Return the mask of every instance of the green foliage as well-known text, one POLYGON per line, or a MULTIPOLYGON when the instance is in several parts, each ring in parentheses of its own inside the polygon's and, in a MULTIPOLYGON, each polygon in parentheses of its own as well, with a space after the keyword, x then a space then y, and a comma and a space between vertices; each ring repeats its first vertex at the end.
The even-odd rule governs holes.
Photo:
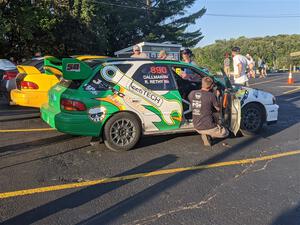
POLYGON ((268 36, 261 38, 252 38, 240 37, 236 39, 224 40, 217 40, 214 44, 201 48, 197 48, 194 50, 195 58, 198 64, 209 69, 214 72, 220 71, 223 66, 224 56, 227 51, 231 56, 231 48, 238 45, 241 49, 241 54, 246 55, 248 52, 254 59, 257 63, 258 58, 261 57, 266 61, 269 67, 274 68, 288 68, 290 64, 300 64, 299 58, 292 58, 288 55, 292 52, 300 51, 300 35, 286 35, 268 36))
POLYGON ((138 0, 125 1, 117 0, 112 1, 108 0, 25 0, 2 0, 0 4, 0 57, 7 57, 13 56, 19 59, 25 57, 31 57, 34 53, 39 51, 43 54, 51 54, 57 56, 79 54, 97 54, 112 55, 113 52, 129 46, 141 41, 153 41, 157 42, 170 41, 181 43, 186 46, 195 46, 203 37, 199 29, 190 33, 185 29, 192 24, 205 13, 206 9, 201 9, 197 12, 191 15, 186 11, 196 0, 146 0, 142 1, 138 0))

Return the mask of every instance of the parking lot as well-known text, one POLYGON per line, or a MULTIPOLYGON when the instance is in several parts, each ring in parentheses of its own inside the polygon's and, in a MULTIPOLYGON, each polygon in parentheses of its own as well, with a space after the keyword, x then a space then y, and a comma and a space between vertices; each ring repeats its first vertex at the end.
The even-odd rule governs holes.
POLYGON ((266 79, 253 79, 250 86, 270 92, 276 96, 279 108, 279 119, 277 123, 269 126, 264 126, 263 131, 257 136, 245 137, 239 136, 220 141, 212 147, 204 147, 200 137, 196 133, 143 137, 136 148, 128 152, 118 153, 110 151, 102 144, 95 146, 89 146, 89 137, 72 136, 57 132, 40 120, 38 110, 24 107, 0 105, 0 223, 5 224, 141 224, 276 224, 300 224, 300 112, 300 74, 294 74, 295 84, 287 85, 287 74, 270 74, 266 79))

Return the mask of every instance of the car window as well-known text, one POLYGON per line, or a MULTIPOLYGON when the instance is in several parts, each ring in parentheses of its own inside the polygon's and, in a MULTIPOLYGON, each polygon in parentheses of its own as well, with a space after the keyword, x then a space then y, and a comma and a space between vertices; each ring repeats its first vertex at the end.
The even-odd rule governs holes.
POLYGON ((143 65, 137 70, 133 76, 133 79, 145 87, 151 90, 175 90, 176 88, 175 82, 172 76, 172 74, 168 66, 160 64, 147 64, 143 65))
POLYGON ((59 85, 64 87, 67 88, 74 89, 78 89, 81 85, 83 82, 83 80, 66 80, 62 78, 59 82, 59 85))
POLYGON ((193 82, 200 82, 202 78, 202 77, 207 76, 204 72, 203 74, 202 72, 191 67, 183 66, 179 66, 175 65, 177 66, 172 66, 173 73, 174 71, 176 75, 181 77, 182 79, 187 80, 193 82))
POLYGON ((35 66, 41 73, 45 73, 44 66, 44 62, 42 61, 35 65, 35 66))
MULTIPOLYGON (((84 85, 84 90, 89 91, 98 91, 107 90, 111 90, 111 88, 115 86, 115 84, 104 80, 99 71, 88 83, 84 85)), ((126 73, 132 65, 130 64, 115 64, 112 66, 115 66, 119 68, 123 73, 126 73)))

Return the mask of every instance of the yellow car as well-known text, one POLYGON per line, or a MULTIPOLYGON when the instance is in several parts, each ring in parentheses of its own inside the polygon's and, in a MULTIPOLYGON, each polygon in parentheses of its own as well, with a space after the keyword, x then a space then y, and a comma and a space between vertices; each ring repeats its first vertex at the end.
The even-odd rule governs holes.
MULTIPOLYGON (((62 76, 61 69, 61 61, 55 57, 49 56, 42 57, 33 59, 25 65, 18 65, 17 68, 19 73, 16 79, 16 83, 17 89, 11 90, 11 97, 13 104, 30 107, 40 108, 43 104, 48 102, 48 92, 51 87, 60 81, 62 76)), ((107 58, 104 56, 81 55, 74 57, 82 61, 85 61, 93 59, 107 58)))

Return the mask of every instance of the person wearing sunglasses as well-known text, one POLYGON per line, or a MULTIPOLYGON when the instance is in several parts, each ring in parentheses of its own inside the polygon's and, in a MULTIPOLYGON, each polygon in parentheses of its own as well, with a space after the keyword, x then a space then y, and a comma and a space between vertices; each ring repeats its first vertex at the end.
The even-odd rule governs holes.
POLYGON ((141 50, 139 46, 138 45, 134 45, 136 46, 133 46, 133 55, 131 55, 131 58, 148 58, 148 57, 145 53, 141 52, 141 50))
MULTIPOLYGON (((197 65, 195 61, 192 60, 193 53, 192 52, 190 49, 183 49, 181 53, 182 57, 182 61, 189 64, 197 65)), ((193 71, 187 68, 185 69, 184 69, 180 75, 183 79, 188 80, 190 80, 193 76, 193 71)))

